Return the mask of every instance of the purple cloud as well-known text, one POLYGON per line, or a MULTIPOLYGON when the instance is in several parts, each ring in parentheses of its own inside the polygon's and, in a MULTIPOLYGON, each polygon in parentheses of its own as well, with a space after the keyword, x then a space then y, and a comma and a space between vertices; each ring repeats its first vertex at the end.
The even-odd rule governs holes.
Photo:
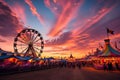
POLYGON ((5 37, 10 36, 15 36, 18 32, 18 31, 22 29, 23 27, 22 23, 20 23, 20 22, 14 13, 15 12, 11 12, 13 11, 6 5, 1 2, 0 3, 0 35, 3 36, 7 36, 5 37))

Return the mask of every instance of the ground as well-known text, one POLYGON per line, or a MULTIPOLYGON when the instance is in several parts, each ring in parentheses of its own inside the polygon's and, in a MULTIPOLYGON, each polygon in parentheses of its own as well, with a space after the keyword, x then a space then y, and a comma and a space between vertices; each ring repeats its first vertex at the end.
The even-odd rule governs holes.
POLYGON ((75 68, 76 69, 70 68, 58 68, 43 70, 36 71, 30 72, 20 73, 9 75, 0 76, 0 80, 120 80, 120 71, 110 71, 96 70, 93 68, 91 68, 85 67, 81 69, 75 68))

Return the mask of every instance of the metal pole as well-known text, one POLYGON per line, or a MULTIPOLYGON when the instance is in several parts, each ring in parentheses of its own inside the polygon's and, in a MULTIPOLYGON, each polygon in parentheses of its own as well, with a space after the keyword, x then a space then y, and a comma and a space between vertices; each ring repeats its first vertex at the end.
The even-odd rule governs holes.
POLYGON ((109 40, 109 33, 107 31, 107 37, 109 40))
POLYGON ((107 38, 109 39, 109 37, 108 28, 106 26, 107 32, 106 30, 107 34, 107 38))

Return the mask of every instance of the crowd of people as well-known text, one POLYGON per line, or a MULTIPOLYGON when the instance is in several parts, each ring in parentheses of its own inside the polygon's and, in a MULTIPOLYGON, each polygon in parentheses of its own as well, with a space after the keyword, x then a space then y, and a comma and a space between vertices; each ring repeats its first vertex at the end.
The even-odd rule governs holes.
POLYGON ((7 74, 18 73, 22 72, 26 72, 38 70, 42 70, 54 68, 65 68, 63 67, 67 68, 65 67, 72 68, 78 67, 80 70, 81 66, 81 63, 79 62, 70 62, 63 60, 65 61, 61 60, 57 61, 59 60, 37 60, 39 61, 31 60, 25 61, 13 59, 7 59, 5 60, 0 60, 0 75, 7 74))
POLYGON ((14 59, 10 60, 11 59, 7 59, 5 60, 0 60, 0 75, 7 74, 18 73, 22 72, 26 72, 38 70, 42 70, 54 68, 76 68, 76 67, 80 69, 82 68, 80 67, 87 67, 85 66, 90 67, 92 67, 97 69, 101 69, 106 71, 119 70, 120 70, 120 62, 116 62, 112 61, 104 62, 101 63, 100 61, 76 61, 72 62, 65 60, 58 60, 60 61, 56 60, 40 60, 36 61, 32 60, 24 61, 14 59))
POLYGON ((1 76, 3 74, 10 74, 15 73, 26 72, 38 70, 41 70, 53 68, 57 67, 59 65, 55 62, 41 61, 16 61, 18 62, 10 61, 5 62, 7 61, 0 61, 0 72, 1 76))
POLYGON ((97 69, 101 69, 105 71, 111 71, 116 70, 120 70, 120 62, 118 61, 109 60, 104 62, 100 61, 94 61, 93 63, 95 68, 97 69))

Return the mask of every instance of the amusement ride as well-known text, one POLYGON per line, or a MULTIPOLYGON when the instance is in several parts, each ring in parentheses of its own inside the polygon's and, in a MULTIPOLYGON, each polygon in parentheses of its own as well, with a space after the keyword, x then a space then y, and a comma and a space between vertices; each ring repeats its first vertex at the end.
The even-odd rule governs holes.
POLYGON ((30 56, 28 57, 36 58, 40 57, 42 52, 43 52, 44 44, 43 38, 41 34, 37 31, 34 29, 30 29, 26 28, 28 29, 24 29, 19 33, 17 35, 14 39, 14 45, 13 43, 14 49, 14 51, 15 55, 25 57, 30 56))

